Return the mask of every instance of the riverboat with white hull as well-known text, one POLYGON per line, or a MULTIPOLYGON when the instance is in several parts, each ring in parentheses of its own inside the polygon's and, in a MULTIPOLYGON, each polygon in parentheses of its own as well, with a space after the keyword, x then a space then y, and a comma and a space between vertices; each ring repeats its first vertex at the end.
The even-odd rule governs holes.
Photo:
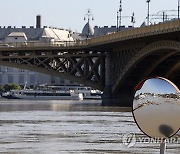
POLYGON ((33 99, 55 100, 74 100, 93 99, 101 99, 102 92, 98 90, 95 90, 89 87, 79 86, 40 86, 35 90, 31 89, 26 89, 26 85, 23 90, 12 90, 2 94, 2 97, 10 99, 33 99))
POLYGON ((10 99, 22 99, 39 100, 81 100, 83 99, 83 95, 80 93, 78 93, 78 94, 71 91, 51 91, 35 90, 12 90, 10 91, 3 94, 2 93, 2 97, 10 99))
POLYGON ((83 99, 101 99, 102 93, 100 90, 92 89, 91 87, 79 86, 73 86, 67 85, 69 86, 50 86, 48 87, 52 90, 59 90, 72 91, 77 94, 81 94, 83 95, 83 99))

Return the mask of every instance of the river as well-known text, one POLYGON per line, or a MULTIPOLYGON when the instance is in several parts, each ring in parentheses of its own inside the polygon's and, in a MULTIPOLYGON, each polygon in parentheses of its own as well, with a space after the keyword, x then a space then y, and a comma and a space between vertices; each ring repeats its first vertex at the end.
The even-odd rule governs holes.
MULTIPOLYGON (((139 130, 134 121, 132 116, 131 109, 118 107, 107 107, 101 106, 101 101, 92 100, 90 101, 37 101, 11 100, 6 100, 0 99, 0 153, 5 154, 74 154, 121 154, 150 154, 159 153, 159 140, 153 140, 147 137, 139 130)), ((180 132, 171 140, 168 141, 171 143, 167 143, 167 154, 180 154, 180 132)))

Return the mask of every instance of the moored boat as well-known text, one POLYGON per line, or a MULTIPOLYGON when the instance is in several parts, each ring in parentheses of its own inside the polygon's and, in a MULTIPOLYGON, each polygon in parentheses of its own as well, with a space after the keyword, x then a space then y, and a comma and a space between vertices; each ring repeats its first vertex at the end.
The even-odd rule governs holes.
POLYGON ((74 91, 51 91, 35 90, 12 90, 10 91, 3 94, 2 93, 2 97, 10 99, 28 99, 45 100, 82 100, 83 98, 82 94, 81 93, 77 93, 79 94, 72 92, 74 91))
POLYGON ((54 100, 74 100, 93 99, 101 99, 102 92, 98 90, 95 90, 89 87, 79 86, 38 86, 36 90, 30 89, 26 89, 26 85, 23 90, 12 90, 2 94, 2 97, 10 99, 29 99, 54 100))
POLYGON ((83 99, 101 99, 102 93, 102 91, 94 89, 90 88, 92 87, 80 86, 69 85, 65 86, 46 86, 42 88, 45 89, 49 89, 51 91, 70 91, 76 94, 81 94, 83 97, 83 99))
POLYGON ((92 89, 89 87, 76 87, 75 89, 75 93, 82 93, 83 97, 83 99, 101 99, 102 93, 101 91, 92 89))

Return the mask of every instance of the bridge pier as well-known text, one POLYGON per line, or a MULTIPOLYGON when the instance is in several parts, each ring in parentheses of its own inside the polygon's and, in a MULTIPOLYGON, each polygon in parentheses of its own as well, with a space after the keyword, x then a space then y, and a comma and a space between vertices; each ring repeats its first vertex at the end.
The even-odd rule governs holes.
POLYGON ((116 95, 112 96, 112 105, 116 106, 127 107, 131 107, 132 105, 133 100, 134 96, 134 92, 133 88, 129 87, 122 87, 118 92, 116 95))
MULTIPOLYGON (((105 106, 116 106, 127 107, 131 107, 133 101, 134 93, 133 89, 129 87, 125 87, 121 88, 116 95, 112 95, 108 89, 107 91, 108 87, 106 87, 107 89, 106 88, 102 97, 102 105, 105 106)), ((111 89, 111 87, 108 88, 111 89)))
POLYGON ((129 107, 132 105, 133 95, 134 97, 134 92, 133 88, 125 86, 121 87, 121 88, 114 96, 111 91, 113 83, 113 60, 112 56, 110 52, 108 52, 106 53, 105 66, 105 85, 104 92, 102 98, 102 105, 105 106, 116 106, 129 107))
POLYGON ((112 100, 111 102, 112 97, 111 93, 112 85, 113 84, 112 81, 112 71, 113 67, 112 62, 112 56, 110 52, 106 52, 105 65, 105 87, 103 91, 102 101, 102 105, 107 106, 112 105, 112 100))

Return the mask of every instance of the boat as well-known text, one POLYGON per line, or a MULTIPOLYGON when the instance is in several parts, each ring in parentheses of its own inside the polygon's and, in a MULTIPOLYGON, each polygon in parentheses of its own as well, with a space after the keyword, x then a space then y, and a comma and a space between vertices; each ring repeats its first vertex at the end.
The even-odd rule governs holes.
POLYGON ((83 99, 99 99, 97 100, 101 99, 102 93, 100 90, 96 90, 89 87, 76 87, 75 89, 75 93, 82 93, 83 97, 83 99))
POLYGON ((2 94, 2 97, 10 99, 33 99, 56 100, 74 100, 93 99, 101 99, 102 92, 98 90, 95 90, 89 87, 79 86, 47 86, 42 85, 44 86, 38 86, 36 90, 30 89, 26 89, 26 85, 23 90, 11 90, 7 92, 2 94))
POLYGON ((24 90, 11 90, 8 92, 2 94, 3 99, 4 98, 11 99, 29 99, 34 100, 32 99, 37 100, 82 100, 83 98, 82 94, 80 93, 75 93, 72 91, 51 91, 35 90, 26 90, 22 89, 24 90))
POLYGON ((83 99, 101 99, 102 93, 102 91, 94 89, 90 88, 92 87, 80 86, 69 85, 67 86, 49 86, 46 88, 53 90, 58 90, 62 91, 63 90, 68 91, 72 91, 76 94, 81 94, 83 95, 83 99))

